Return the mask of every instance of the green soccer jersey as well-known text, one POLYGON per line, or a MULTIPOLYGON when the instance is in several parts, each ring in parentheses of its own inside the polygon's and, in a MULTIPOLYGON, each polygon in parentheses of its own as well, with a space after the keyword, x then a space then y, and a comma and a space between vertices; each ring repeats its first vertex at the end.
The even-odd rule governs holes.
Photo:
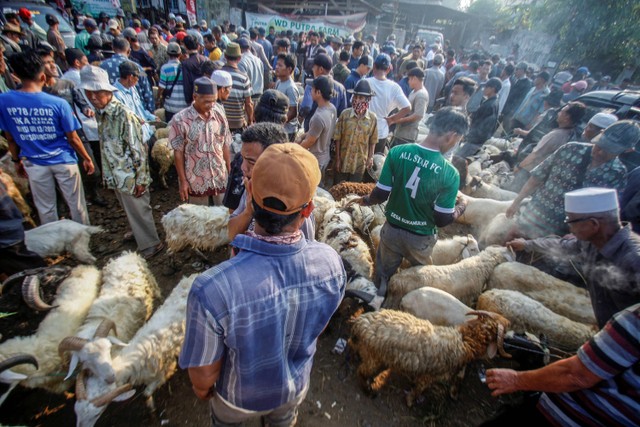
POLYGON ((445 159, 440 152, 426 148, 418 144, 406 144, 392 148, 388 154, 381 173, 377 186, 383 190, 391 192, 386 208, 387 221, 391 224, 421 235, 431 235, 437 232, 434 217, 434 210, 443 213, 453 213, 459 185, 459 173, 451 163, 445 159))

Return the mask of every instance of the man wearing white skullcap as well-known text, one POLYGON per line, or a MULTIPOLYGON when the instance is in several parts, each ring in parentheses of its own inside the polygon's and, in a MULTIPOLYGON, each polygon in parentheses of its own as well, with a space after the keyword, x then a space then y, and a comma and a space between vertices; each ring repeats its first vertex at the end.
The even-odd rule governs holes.
POLYGON ((594 115, 589 121, 582 134, 582 139, 586 142, 590 142, 605 129, 617 121, 619 119, 614 114, 606 113, 601 112, 594 115))
POLYGON ((516 239, 506 244, 517 251, 525 250, 542 254, 556 254, 555 262, 569 258, 570 262, 578 268, 589 292, 597 323, 600 328, 616 313, 629 306, 640 302, 640 236, 632 231, 629 224, 620 224, 617 190, 603 188, 591 187, 567 192, 565 196, 566 223, 572 234, 565 238, 547 237, 532 240, 516 239))

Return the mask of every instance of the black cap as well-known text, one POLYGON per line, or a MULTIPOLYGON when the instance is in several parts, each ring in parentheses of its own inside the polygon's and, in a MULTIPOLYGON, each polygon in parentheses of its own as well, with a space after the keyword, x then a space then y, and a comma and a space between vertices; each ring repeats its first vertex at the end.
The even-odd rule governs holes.
POLYGON ((52 25, 59 23, 59 21, 57 17, 51 14, 46 14, 45 19, 46 23, 51 26, 52 25))
POLYGON ((326 54, 317 54, 314 59, 313 64, 319 66, 320 66, 326 70, 331 70, 331 69, 333 65, 331 58, 326 54))
POLYGON ((502 87, 502 83, 500 79, 497 77, 492 77, 486 82, 485 87, 493 87, 497 93, 500 91, 502 87))
POLYGON ((128 77, 126 76, 133 75, 138 76, 140 75, 140 71, 137 64, 134 63, 130 61, 124 61, 119 65, 119 69, 120 77, 123 78, 128 77))
POLYGON ((360 79, 357 83, 355 87, 352 89, 347 90, 347 93, 348 92, 355 95, 370 96, 375 96, 375 92, 371 89, 370 83, 365 79, 360 79))
POLYGON ((216 93, 217 89, 216 85, 210 78, 206 77, 200 77, 193 82, 194 94, 203 95, 211 95, 216 93))

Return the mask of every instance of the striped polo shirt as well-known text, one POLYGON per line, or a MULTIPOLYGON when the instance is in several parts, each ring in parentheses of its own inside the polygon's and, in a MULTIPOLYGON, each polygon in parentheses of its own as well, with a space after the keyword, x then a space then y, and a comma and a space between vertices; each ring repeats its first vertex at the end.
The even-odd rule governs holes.
POLYGON ((232 78, 233 85, 229 97, 223 104, 230 129, 237 129, 246 127, 247 123, 244 106, 245 99, 252 96, 252 89, 251 82, 247 74, 236 68, 225 65, 222 70, 229 72, 232 78))
POLYGON ((173 113, 177 113, 188 106, 185 100, 183 82, 183 75, 182 71, 178 77, 177 74, 181 63, 176 59, 172 59, 162 66, 160 74, 160 80, 158 86, 163 89, 171 88, 175 80, 175 85, 172 90, 171 96, 165 99, 164 107, 166 111, 173 113), (176 80, 176 75, 178 79, 176 82, 176 80))

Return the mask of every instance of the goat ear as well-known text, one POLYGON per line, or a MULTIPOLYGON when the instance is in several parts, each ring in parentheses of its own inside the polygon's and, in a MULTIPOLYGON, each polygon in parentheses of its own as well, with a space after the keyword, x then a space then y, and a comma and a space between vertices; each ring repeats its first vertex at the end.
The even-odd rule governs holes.
POLYGON ((128 345, 128 344, 122 341, 117 338, 112 336, 108 336, 107 339, 114 345, 120 346, 124 347, 128 345))
POLYGON ((487 354, 486 352, 487 358, 492 359, 496 356, 497 352, 497 344, 492 342, 492 343, 489 344, 487 348, 487 354))
POLYGON ((134 396, 137 390, 133 389, 121 394, 112 400, 118 402, 127 400, 134 396))
POLYGON ((70 360, 69 369, 67 375, 64 379, 65 381, 69 379, 75 370, 79 362, 79 359, 76 353, 77 352, 73 352, 70 360))

